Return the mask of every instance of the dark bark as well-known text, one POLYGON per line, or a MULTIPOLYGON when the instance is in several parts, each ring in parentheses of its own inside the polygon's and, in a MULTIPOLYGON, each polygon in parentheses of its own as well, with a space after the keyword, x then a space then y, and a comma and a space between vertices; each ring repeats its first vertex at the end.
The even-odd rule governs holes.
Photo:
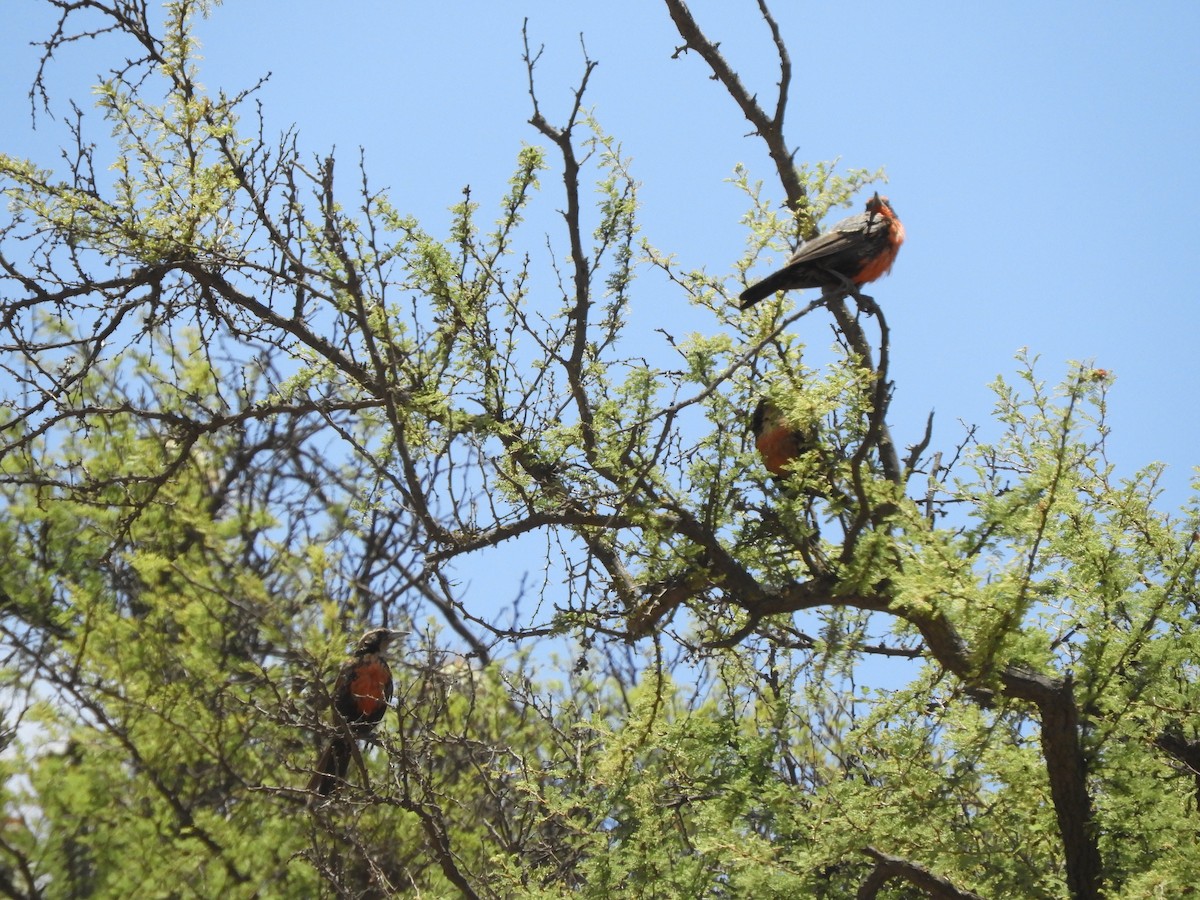
POLYGON ((944 877, 935 874, 925 867, 902 858, 886 854, 872 847, 867 847, 862 851, 877 861, 874 869, 860 887, 856 895, 857 900, 874 900, 883 886, 892 879, 901 878, 924 891, 933 900, 984 900, 980 895, 957 887, 944 877))

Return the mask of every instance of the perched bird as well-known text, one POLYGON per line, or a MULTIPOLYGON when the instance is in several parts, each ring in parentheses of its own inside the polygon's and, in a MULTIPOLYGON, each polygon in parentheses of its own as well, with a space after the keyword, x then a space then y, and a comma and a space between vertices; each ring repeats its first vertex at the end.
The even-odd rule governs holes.
POLYGON ((751 430, 755 437, 755 445, 768 472, 777 478, 787 477, 786 467, 803 453, 816 449, 816 436, 808 431, 796 428, 787 422, 778 408, 768 400, 762 398, 757 405, 751 418, 751 430))
POLYGON ((331 693, 334 722, 337 732, 318 759, 307 789, 322 797, 328 796, 346 776, 355 740, 369 735, 384 715, 393 694, 393 682, 389 666, 383 654, 392 640, 408 632, 377 628, 367 632, 359 641, 353 653, 341 667, 331 693))
POLYGON ((827 231, 800 246, 782 269, 746 289, 740 296, 740 308, 745 309, 778 291, 808 288, 836 289, 844 286, 847 281, 858 287, 873 281, 890 271, 905 236, 904 228, 887 199, 876 194, 867 202, 865 211, 842 220, 827 231))

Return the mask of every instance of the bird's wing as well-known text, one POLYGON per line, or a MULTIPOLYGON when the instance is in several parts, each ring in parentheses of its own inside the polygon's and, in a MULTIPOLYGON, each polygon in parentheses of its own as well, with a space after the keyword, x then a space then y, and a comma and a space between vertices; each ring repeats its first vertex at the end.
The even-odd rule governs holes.
MULTIPOLYGON (((839 221, 832 228, 800 246, 788 260, 787 265, 817 261, 837 254, 858 244, 867 232, 872 218, 871 214, 863 212, 839 221)), ((877 225, 880 217, 875 215, 877 225)))
POLYGON ((358 715, 357 707, 350 687, 350 683, 354 677, 358 658, 352 657, 345 661, 340 669, 330 693, 333 705, 339 716, 348 721, 353 721, 358 715))

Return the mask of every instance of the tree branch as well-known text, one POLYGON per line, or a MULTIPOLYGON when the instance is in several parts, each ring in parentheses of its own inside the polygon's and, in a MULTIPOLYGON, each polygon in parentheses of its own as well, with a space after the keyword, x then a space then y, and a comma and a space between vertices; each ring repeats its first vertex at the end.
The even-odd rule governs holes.
MULTIPOLYGON (((783 122, 791 76, 790 59, 776 23, 771 16, 764 0, 759 0, 759 8, 770 29, 780 60, 780 80, 775 116, 769 116, 758 103, 756 95, 751 95, 735 72, 720 53, 717 45, 707 39, 683 0, 664 0, 684 44, 675 51, 674 58, 688 50, 695 50, 708 65, 714 75, 738 105, 759 136, 764 139, 786 193, 788 207, 797 214, 807 207, 806 190, 794 165, 794 151, 789 151, 783 136, 783 122)), ((803 234, 806 239, 813 235, 803 234)))
POLYGON ((947 879, 932 872, 922 865, 885 853, 869 846, 863 849, 864 853, 876 860, 876 864, 868 878, 860 887, 856 895, 857 900, 874 900, 886 882, 895 878, 901 878, 924 891, 933 900, 984 900, 980 895, 957 887, 947 879))

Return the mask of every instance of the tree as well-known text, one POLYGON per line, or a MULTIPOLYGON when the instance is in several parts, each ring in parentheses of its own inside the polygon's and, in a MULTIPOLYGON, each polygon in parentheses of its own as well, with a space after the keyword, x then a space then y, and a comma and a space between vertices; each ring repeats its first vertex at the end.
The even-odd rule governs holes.
POLYGON ((111 179, 78 113, 65 174, 0 156, 9 217, 0 231, 6 395, 3 421, 6 804, 1 885, 10 896, 128 896, 148 893, 529 896, 1135 896, 1183 893, 1199 880, 1194 679, 1198 511, 1157 511, 1155 467, 1120 482, 1105 459, 1107 372, 1080 364, 1056 390, 1039 381, 1031 358, 995 385, 1002 438, 934 449, 932 430, 904 449, 889 429, 889 334, 883 309, 861 293, 772 301, 745 315, 730 303, 759 254, 815 233, 827 210, 848 202, 875 176, 795 163, 784 132, 792 65, 782 33, 760 3, 781 66, 777 103, 765 111, 680 0, 663 0, 688 56, 697 56, 766 143, 787 203, 782 215, 743 171, 752 241, 733 278, 686 270, 638 236, 637 186, 620 146, 583 105, 596 63, 587 58, 569 111, 557 119, 539 102, 536 47, 525 43, 535 145, 522 150, 494 228, 469 193, 454 208, 451 235, 440 241, 373 187, 364 164, 348 189, 332 154, 309 161, 295 132, 273 139, 245 113, 254 92, 210 95, 200 85, 191 27, 204 4, 171 2, 160 25, 143 0, 63 4, 42 63, 84 36, 119 35, 125 60, 99 88, 100 108, 115 137, 111 179), (312 811, 301 785, 329 728, 322 710, 342 646, 369 622, 423 625, 397 659, 397 708, 348 784, 312 811), (490 620, 458 591, 456 564, 534 536, 545 540, 535 614, 490 620), (645 268, 712 315, 712 332, 664 344, 662 360, 622 357, 619 338, 645 268), (777 486, 757 464, 744 420, 762 392, 817 444, 777 486), (562 174, 561 225, 544 268, 523 222, 539 201, 546 171, 562 174), (835 324, 839 354, 811 367, 793 326, 820 315, 835 324), (857 674, 869 656, 913 659, 910 684, 861 691, 857 674), (557 681, 535 642, 568 635, 579 649, 557 681))

